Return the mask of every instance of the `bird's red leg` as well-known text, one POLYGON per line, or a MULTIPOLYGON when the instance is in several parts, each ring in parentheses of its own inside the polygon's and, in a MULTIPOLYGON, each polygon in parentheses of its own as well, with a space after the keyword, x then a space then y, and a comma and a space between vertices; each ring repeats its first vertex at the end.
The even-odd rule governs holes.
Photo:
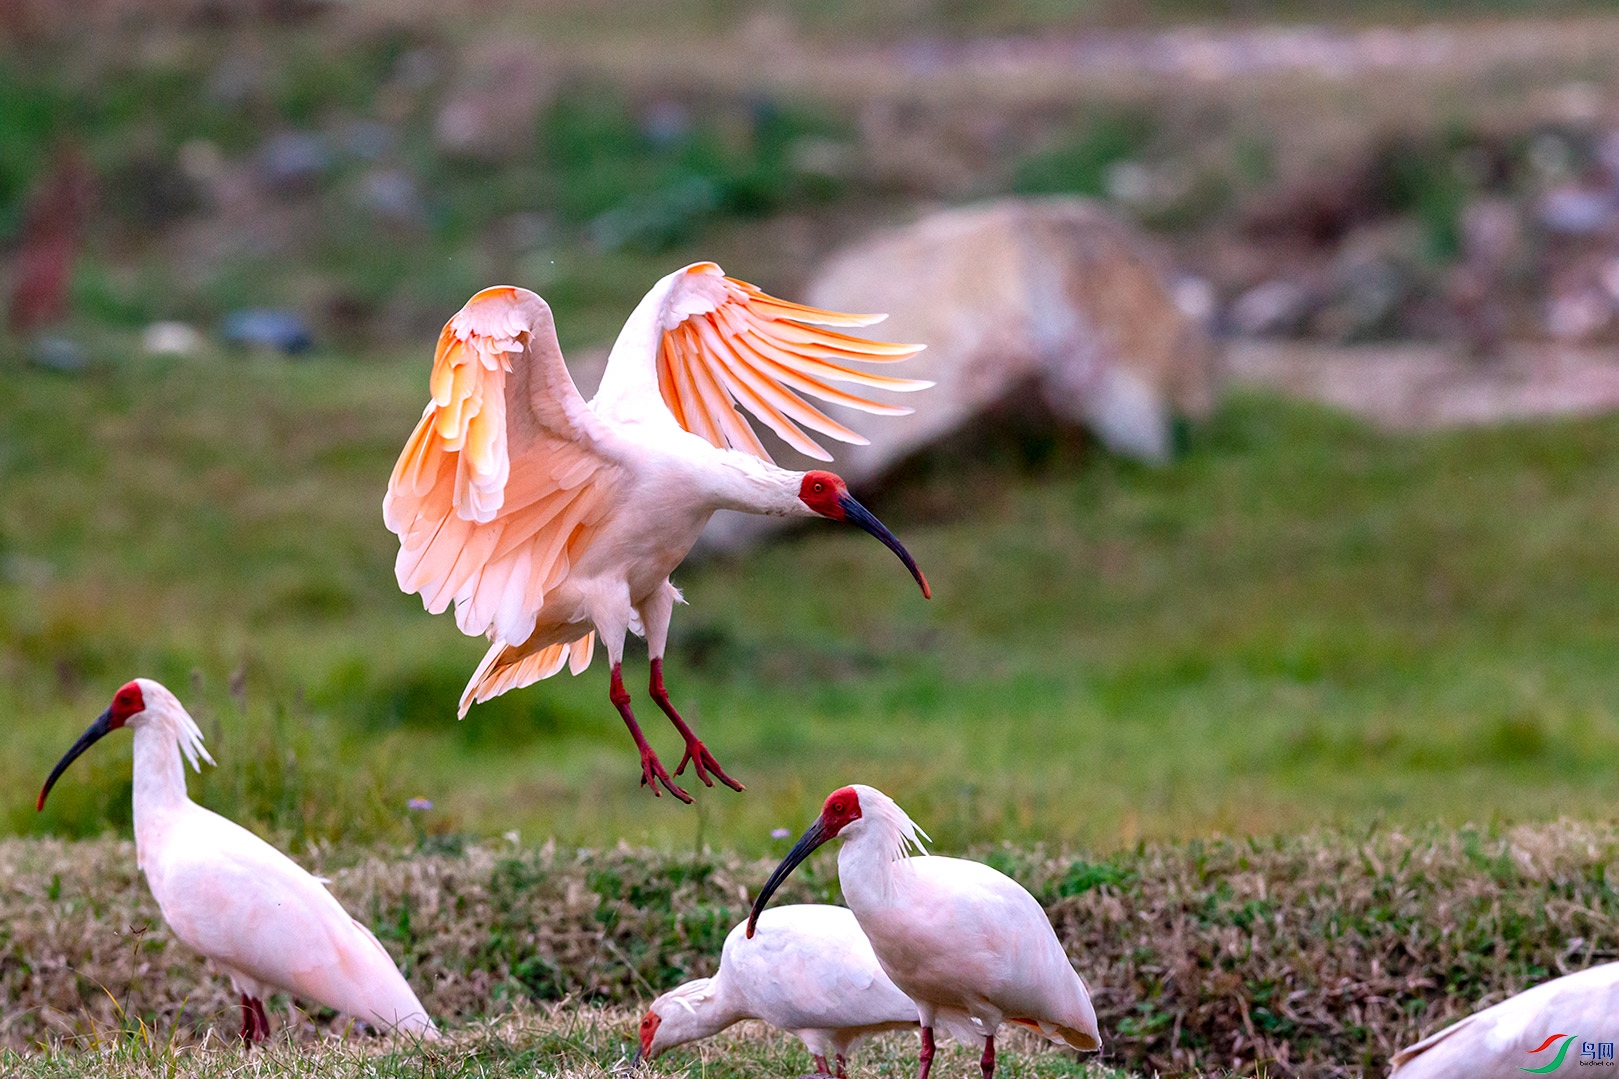
POLYGON ((271 1035, 270 1023, 261 999, 253 998, 251 1002, 257 1019, 258 1029, 258 1040, 263 1041, 271 1035))
POLYGON ((813 1055, 813 1059, 817 1075, 827 1076, 831 1074, 829 1069, 827 1060, 824 1055, 813 1055))
POLYGON ((691 796, 673 781, 655 753, 646 741, 630 706, 630 697, 623 684, 620 663, 614 663, 611 670, 610 698, 620 713, 640 753, 642 768, 642 785, 650 787, 655 795, 660 795, 659 782, 672 794, 680 800, 688 804, 692 802, 691 796))
POLYGON ((992 1079, 995 1068, 995 1058, 994 1037, 991 1033, 986 1039, 985 1048, 981 1060, 981 1068, 984 1079, 992 1079))
POLYGON ((922 1047, 919 1057, 920 1065, 918 1079, 928 1079, 935 1050, 933 1030, 930 1026, 924 1026, 921 1030, 922 1047))
POLYGON ((240 997, 240 1004, 242 1015, 242 1025, 240 1036, 245 1045, 251 1048, 255 1040, 253 1036, 255 1025, 255 1017, 250 1000, 244 992, 240 997))
POLYGON ((651 659, 651 669, 649 693, 685 740, 685 752, 674 774, 681 775, 688 762, 692 764, 696 775, 707 786, 712 787, 713 783, 709 776, 710 771, 731 789, 741 792, 745 787, 727 775, 704 744, 684 721, 672 704, 664 684, 661 657, 651 659))
POLYGON ((845 1057, 841 1052, 835 1055, 836 1067, 836 1079, 847 1079, 846 1072, 846 1061, 845 1057))

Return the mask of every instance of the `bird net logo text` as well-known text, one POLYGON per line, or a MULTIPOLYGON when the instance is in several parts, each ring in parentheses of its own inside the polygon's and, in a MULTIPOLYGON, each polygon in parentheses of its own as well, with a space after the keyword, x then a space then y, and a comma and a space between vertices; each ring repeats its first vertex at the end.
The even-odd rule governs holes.
POLYGON ((1526 1051, 1533 1057, 1556 1049, 1551 1059, 1543 1064, 1532 1066, 1520 1066, 1521 1071, 1533 1074, 1547 1074, 1557 1070, 1563 1066, 1572 1046, 1578 1041, 1578 1066, 1615 1068, 1615 1042, 1583 1039, 1579 1035, 1558 1033, 1548 1036, 1537 1048, 1526 1051))

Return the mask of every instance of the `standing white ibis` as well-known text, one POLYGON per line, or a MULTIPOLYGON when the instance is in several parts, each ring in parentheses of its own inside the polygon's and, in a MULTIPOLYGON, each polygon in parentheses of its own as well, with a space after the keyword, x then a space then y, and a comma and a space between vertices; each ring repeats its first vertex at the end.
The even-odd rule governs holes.
POLYGON ((385 949, 370 931, 350 917, 320 881, 252 832, 189 800, 181 754, 200 772, 200 759, 213 763, 194 720, 168 688, 141 677, 120 687, 112 702, 57 763, 40 792, 36 808, 42 809, 52 786, 75 759, 109 732, 128 726, 133 732, 133 816, 137 861, 166 921, 177 937, 228 974, 240 998, 243 1039, 251 1044, 270 1034, 262 999, 275 989, 303 997, 383 1029, 436 1039, 438 1032, 385 949))
POLYGON ((1095 1013, 1084 983, 1074 969, 1038 901, 1011 878, 979 862, 927 855, 920 844, 926 836, 891 798, 867 785, 852 785, 832 792, 818 817, 770 877, 754 902, 749 924, 750 936, 774 890, 812 851, 837 836, 845 839, 837 863, 842 892, 880 963, 896 985, 916 1002, 922 1031, 919 1079, 927 1079, 934 1053, 934 1026, 939 1022, 952 1032, 971 1031, 984 1041, 981 1065, 984 1079, 991 1079, 995 1064, 994 1036, 1004 1022, 1021 1025, 1057 1044, 1080 1050, 1099 1050, 1101 1043, 1095 1013))
POLYGON ((885 974, 852 913, 844 907, 811 904, 780 906, 759 918, 754 942, 745 943, 746 924, 738 924, 726 937, 717 975, 688 982, 655 999, 640 1023, 637 1060, 651 1061, 668 1049, 711 1036, 743 1019, 757 1019, 796 1035, 811 1053, 818 1075, 830 1075, 829 1058, 843 1079, 847 1056, 864 1037, 884 1031, 916 1027, 916 1005, 885 974))
POLYGON ((439 339, 431 379, 432 398, 394 468, 384 503, 384 522, 401 539, 395 574, 404 592, 420 593, 427 611, 441 614, 453 601, 460 630, 493 642, 460 699, 460 709, 556 674, 565 666, 577 675, 589 665, 598 634, 611 662, 610 696, 640 751, 643 784, 690 802, 644 739, 623 684, 620 665, 627 631, 646 636, 651 666, 649 693, 686 743, 676 776, 690 763, 705 786, 713 776, 740 791, 669 701, 661 669, 672 608, 682 597, 669 580, 716 509, 845 521, 871 533, 897 553, 927 596, 927 581, 903 546, 829 471, 794 472, 778 468, 735 405, 739 404, 801 453, 831 459, 804 427, 852 444, 866 440, 803 400, 800 393, 873 414, 904 415, 911 409, 872 401, 833 386, 833 381, 901 392, 931 384, 877 375, 840 361, 902 361, 922 347, 871 341, 822 327, 871 325, 883 316, 828 312, 776 299, 704 261, 659 280, 630 316, 613 347, 597 393, 587 405, 564 366, 550 308, 536 293, 508 286, 484 289, 447 323, 439 339))
POLYGON ((1582 1063, 1614 1067, 1614 1043, 1619 1040, 1619 962, 1610 962, 1549 981, 1474 1014, 1402 1050, 1393 1057, 1390 1079, 1516 1079, 1525 1073, 1560 1073, 1566 1058, 1576 1068, 1582 1063))

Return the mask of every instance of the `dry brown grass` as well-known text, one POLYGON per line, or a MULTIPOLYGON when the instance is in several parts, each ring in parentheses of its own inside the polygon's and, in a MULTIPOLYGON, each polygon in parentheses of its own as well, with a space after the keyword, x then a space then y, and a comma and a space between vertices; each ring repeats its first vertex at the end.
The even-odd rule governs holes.
MULTIPOLYGON (((1477 831, 1200 843, 1147 848, 1100 861, 1002 847, 985 856, 1023 880, 1042 900, 1095 995, 1112 1064, 1176 1074, 1195 1069, 1273 1070, 1308 1076, 1345 1076, 1382 1068, 1391 1051, 1454 1018, 1545 978, 1619 955, 1619 827, 1565 822, 1492 834, 1477 831)), ((339 867, 329 852, 304 859, 332 877, 334 892, 390 946, 430 1011, 456 1029, 482 1017, 525 1013, 547 999, 602 1006, 635 1002, 686 977, 710 971, 724 936, 771 865, 720 854, 672 855, 629 849, 573 852, 488 843, 460 851, 368 854, 339 867)), ((14 1047, 91 1040, 142 1024, 185 1046, 235 1028, 227 985, 169 937, 123 842, 10 841, 0 844, 0 1000, 4 1000, 3 1043, 14 1047)), ((832 860, 822 857, 785 888, 782 901, 835 898, 832 860)), ((344 1029, 333 1016, 300 1017, 294 1041, 344 1029)))

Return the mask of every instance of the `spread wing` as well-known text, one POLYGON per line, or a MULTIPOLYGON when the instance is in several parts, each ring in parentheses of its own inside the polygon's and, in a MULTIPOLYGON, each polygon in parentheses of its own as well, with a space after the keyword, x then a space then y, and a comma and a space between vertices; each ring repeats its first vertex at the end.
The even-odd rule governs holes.
POLYGON ((593 408, 633 413, 661 406, 684 428, 718 447, 743 450, 768 461, 770 456, 736 406, 740 405, 797 451, 824 461, 832 457, 807 431, 856 445, 868 441, 805 400, 809 397, 878 415, 905 415, 913 409, 875 401, 833 384, 905 392, 927 388, 931 382, 887 376, 849 366, 849 361, 884 363, 908 359, 924 346, 873 341, 825 327, 867 327, 886 316, 831 312, 778 299, 743 281, 727 277, 714 262, 691 265, 661 280, 643 301, 615 348, 593 408))
POLYGON ((620 477, 619 467, 605 450, 605 430, 579 394, 563 362, 550 309, 539 296, 526 290, 501 285, 478 293, 446 325, 439 338, 431 379, 432 398, 395 466, 384 502, 384 522, 401 540, 395 575, 403 591, 421 594, 427 611, 440 614, 454 601, 458 626, 466 633, 522 642, 530 635, 545 595, 559 584, 601 523, 620 477))

